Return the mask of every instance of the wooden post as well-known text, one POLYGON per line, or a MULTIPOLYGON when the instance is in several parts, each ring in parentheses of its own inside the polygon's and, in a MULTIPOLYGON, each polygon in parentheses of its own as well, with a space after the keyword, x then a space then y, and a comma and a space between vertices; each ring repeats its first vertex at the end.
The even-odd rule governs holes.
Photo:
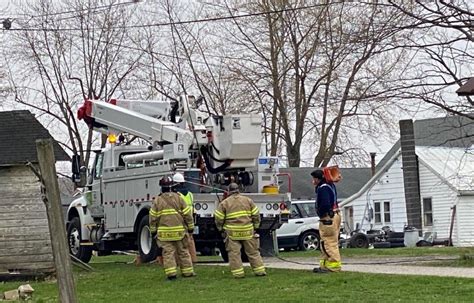
POLYGON ((452 237, 453 233, 454 223, 456 216, 456 206, 455 204, 452 208, 452 213, 450 227, 448 243, 448 246, 452 246, 453 244, 452 237))
POLYGON ((53 148, 53 143, 51 139, 41 139, 36 141, 36 145, 39 164, 43 183, 46 189, 46 207, 53 254, 56 271, 60 302, 69 303, 73 303, 77 302, 71 263, 69 255, 69 249, 67 243, 65 225, 62 213, 61 206, 59 188, 57 178, 53 148))

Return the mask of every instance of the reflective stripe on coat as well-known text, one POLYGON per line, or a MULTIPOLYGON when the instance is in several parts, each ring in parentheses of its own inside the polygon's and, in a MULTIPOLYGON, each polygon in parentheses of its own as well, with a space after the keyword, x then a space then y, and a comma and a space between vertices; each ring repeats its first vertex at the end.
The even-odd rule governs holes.
POLYGON ((168 193, 163 193, 154 199, 152 206, 149 212, 149 220, 150 232, 157 232, 158 239, 161 241, 178 241, 184 238, 187 231, 194 229, 194 226, 192 214, 192 208, 186 204, 184 200, 177 194, 172 192, 166 192, 168 193))

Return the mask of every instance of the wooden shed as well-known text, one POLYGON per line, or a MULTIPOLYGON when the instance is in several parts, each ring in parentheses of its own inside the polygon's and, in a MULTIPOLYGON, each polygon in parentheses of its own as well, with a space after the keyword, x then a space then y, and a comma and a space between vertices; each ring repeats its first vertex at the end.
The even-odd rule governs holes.
MULTIPOLYGON (((24 110, 0 112, 0 280, 2 274, 25 274, 48 273, 54 271, 54 265, 52 253, 50 236, 45 206, 41 198, 40 185, 36 177, 26 164, 30 162, 37 165, 36 139, 52 138, 49 133, 29 111, 24 110)), ((63 149, 55 142, 54 147, 56 161, 65 161, 70 159, 63 149)))

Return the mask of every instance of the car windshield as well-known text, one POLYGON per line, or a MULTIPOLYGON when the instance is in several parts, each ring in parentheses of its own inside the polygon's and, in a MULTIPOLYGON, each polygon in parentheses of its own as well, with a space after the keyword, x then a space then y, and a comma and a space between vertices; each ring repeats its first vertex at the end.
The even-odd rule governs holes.
POLYGON ((307 203, 302 203, 298 204, 300 208, 300 209, 305 217, 313 217, 317 216, 315 205, 315 203, 313 202, 309 202, 307 203))
POLYGON ((300 215, 295 205, 293 203, 291 206, 291 218, 300 218, 300 215))

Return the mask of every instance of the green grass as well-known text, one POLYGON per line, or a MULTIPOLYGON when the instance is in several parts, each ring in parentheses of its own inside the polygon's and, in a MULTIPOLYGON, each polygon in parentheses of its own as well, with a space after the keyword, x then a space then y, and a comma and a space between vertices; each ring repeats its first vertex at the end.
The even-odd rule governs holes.
MULTIPOLYGON (((95 258, 90 265, 95 268, 95 272, 86 272, 76 269, 75 274, 79 302, 241 302, 245 301, 262 302, 463 302, 471 302, 474 291, 474 279, 367 274, 345 272, 336 274, 318 275, 305 271, 268 269, 268 276, 261 278, 254 277, 246 267, 247 278, 240 280, 233 279, 227 266, 214 266, 200 265, 196 266, 197 277, 189 279, 180 278, 175 281, 166 281, 162 268, 155 264, 135 266, 127 263, 134 259, 129 256, 112 256, 95 258)), ((57 302, 57 289, 54 281, 34 282, 30 282, 34 290, 34 302, 57 302)), ((14 289, 25 282, 0 283, 0 291, 14 289)))
POLYGON ((426 265, 432 266, 453 267, 470 267, 474 268, 474 254, 470 253, 464 253, 460 255, 458 259, 454 260, 437 261, 428 263, 426 265))

